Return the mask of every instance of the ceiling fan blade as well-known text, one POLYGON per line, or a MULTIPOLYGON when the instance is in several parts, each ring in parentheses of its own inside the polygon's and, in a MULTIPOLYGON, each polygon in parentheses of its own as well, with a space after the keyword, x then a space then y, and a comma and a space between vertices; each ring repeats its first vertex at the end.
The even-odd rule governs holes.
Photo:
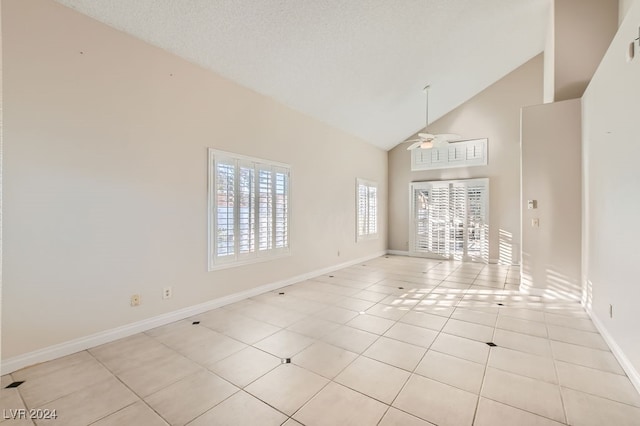
POLYGON ((434 142, 437 140, 432 140, 420 139, 407 148, 408 150, 421 149, 430 149, 434 147, 435 146, 434 142))
POLYGON ((430 140, 434 139, 436 135, 431 134, 427 133, 418 133, 418 135, 421 139, 426 140, 430 140))
POLYGON ((407 142, 413 142, 412 144, 407 147, 407 151, 410 151, 414 149, 419 148, 423 141, 419 139, 414 139, 410 141, 407 142), (415 142, 412 141, 415 140, 415 142))
POLYGON ((437 134, 436 137, 438 139, 443 140, 448 142, 461 140, 462 138, 460 135, 456 134, 437 134))
MULTIPOLYGON (((416 140, 416 142, 415 142, 408 147, 407 150, 412 150, 417 148, 424 142, 421 140, 416 140)), ((415 140, 410 140, 412 141, 408 141, 406 142, 411 142, 415 140)))

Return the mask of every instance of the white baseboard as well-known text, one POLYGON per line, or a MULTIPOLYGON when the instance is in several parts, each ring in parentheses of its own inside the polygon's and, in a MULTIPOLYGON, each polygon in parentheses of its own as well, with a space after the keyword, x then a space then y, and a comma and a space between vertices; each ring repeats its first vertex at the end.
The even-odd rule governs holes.
POLYGON ((583 305, 584 308, 590 317, 595 326, 607 344, 634 386, 639 393, 640 391, 640 374, 626 356, 604 325, 591 309, 587 309, 587 307, 583 305))
POLYGON ((489 259, 489 264, 498 264, 504 266, 520 266, 520 263, 516 261, 514 262, 508 263, 504 263, 499 259, 489 259))
POLYGON ((410 254, 408 251, 394 250, 387 250, 386 253, 390 255, 406 256, 410 256, 410 254))
POLYGON ((387 254, 392 255, 405 256, 414 258, 418 259, 422 259, 442 261, 447 260, 443 258, 436 255, 432 255, 428 253, 420 253, 407 251, 395 250, 387 250, 387 254))
POLYGON ((387 251, 381 251, 368 256, 334 265, 275 282, 263 285, 247 290, 222 297, 199 304, 163 314, 133 323, 78 338, 10 358, 2 361, 0 367, 0 374, 4 375, 32 365, 48 361, 107 343, 196 315, 214 309, 293 284, 376 258, 384 255, 387 251))
MULTIPOLYGON (((390 255, 404 256, 415 257, 419 257, 423 258, 439 260, 439 259, 432 257, 427 256, 429 255, 412 254, 412 253, 408 251, 396 250, 387 250, 386 253, 390 255)), ((498 264, 500 260, 496 259, 489 259, 489 264, 498 264)), ((514 266, 519 266, 518 262, 511 265, 514 266)))
POLYGON ((533 296, 545 296, 546 292, 546 291, 547 290, 538 288, 530 287, 524 287, 520 284, 519 291, 523 294, 525 294, 533 296))

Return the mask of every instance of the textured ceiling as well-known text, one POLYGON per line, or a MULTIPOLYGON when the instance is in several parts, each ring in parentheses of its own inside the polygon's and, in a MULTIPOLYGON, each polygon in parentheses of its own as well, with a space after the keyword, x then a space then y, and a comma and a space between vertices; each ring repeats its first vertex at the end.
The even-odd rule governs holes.
POLYGON ((429 120, 433 121, 478 93, 543 50, 550 0, 130 0, 57 0, 58 2, 182 57, 384 149, 390 149, 425 126, 425 98, 422 89, 427 83, 431 83, 429 120))

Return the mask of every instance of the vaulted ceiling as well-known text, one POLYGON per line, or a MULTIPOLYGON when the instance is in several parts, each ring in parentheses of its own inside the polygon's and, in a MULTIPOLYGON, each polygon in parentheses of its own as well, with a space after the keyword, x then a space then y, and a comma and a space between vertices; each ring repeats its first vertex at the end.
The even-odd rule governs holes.
POLYGON ((433 121, 466 101, 543 50, 545 41, 551 0, 99 0, 56 0, 109 25, 216 72, 243 85, 384 149, 390 149, 425 126, 425 96, 421 88, 430 83, 429 120, 433 121))

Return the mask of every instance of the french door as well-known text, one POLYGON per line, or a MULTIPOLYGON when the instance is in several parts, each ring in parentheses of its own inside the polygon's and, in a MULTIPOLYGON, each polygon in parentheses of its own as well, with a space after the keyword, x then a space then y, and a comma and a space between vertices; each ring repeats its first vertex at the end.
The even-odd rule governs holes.
POLYGON ((410 251, 412 255, 446 259, 482 261, 488 264, 489 254, 488 214, 489 198, 489 179, 475 179, 447 181, 415 182, 411 184, 411 212, 410 251))

